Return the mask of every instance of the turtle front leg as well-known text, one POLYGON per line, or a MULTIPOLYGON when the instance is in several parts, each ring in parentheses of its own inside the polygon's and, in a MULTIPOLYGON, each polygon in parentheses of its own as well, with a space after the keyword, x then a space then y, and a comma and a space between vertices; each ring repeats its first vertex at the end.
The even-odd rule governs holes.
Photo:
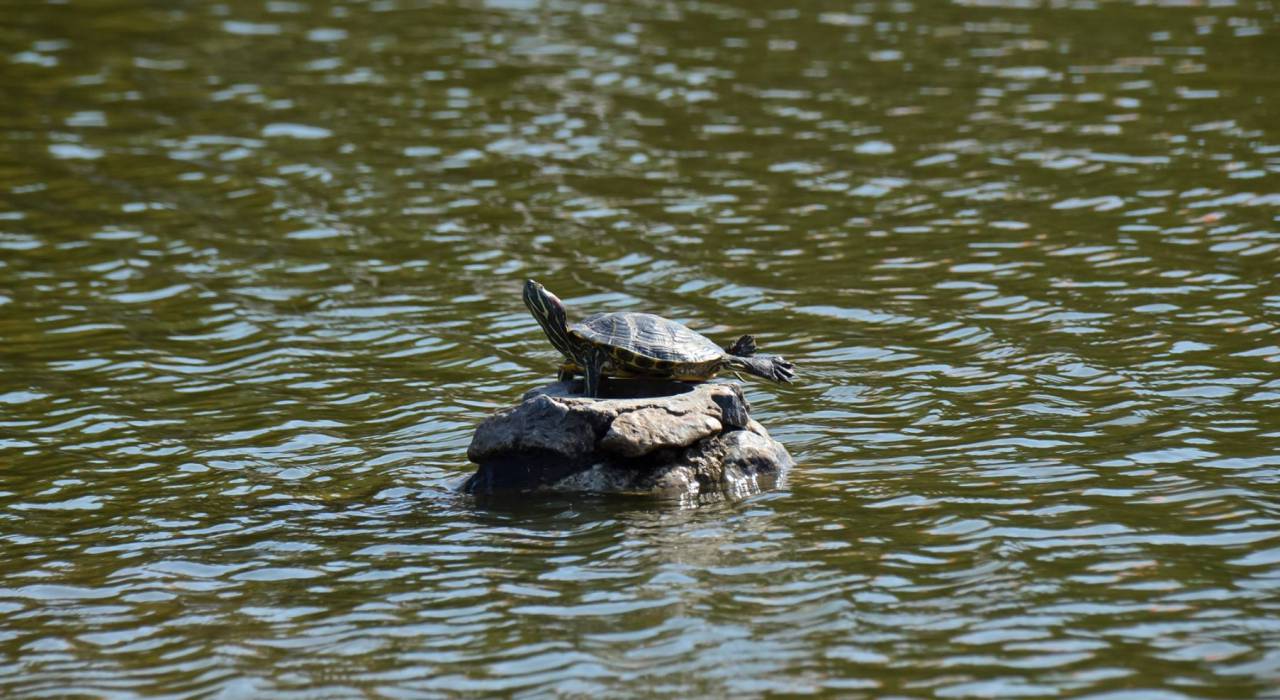
POLYGON ((583 364, 584 382, 584 395, 591 398, 598 398, 601 386, 603 368, 606 358, 605 353, 598 349, 591 349, 583 364))
POLYGON ((575 366, 571 364, 567 363, 559 368, 557 377, 558 381, 572 381, 575 375, 575 366))

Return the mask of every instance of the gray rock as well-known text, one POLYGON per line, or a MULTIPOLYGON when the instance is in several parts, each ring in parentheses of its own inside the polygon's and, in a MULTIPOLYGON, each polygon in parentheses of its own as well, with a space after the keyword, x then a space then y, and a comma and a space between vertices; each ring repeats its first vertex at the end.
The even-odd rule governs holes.
POLYGON ((599 445, 602 450, 626 457, 639 457, 664 448, 686 447, 706 437, 719 433, 723 425, 711 416, 699 414, 674 415, 662 409, 643 408, 634 411, 624 412, 614 419, 599 445), (670 420, 673 416, 678 420, 670 420))
POLYGON ((527 392, 519 405, 494 413, 477 428, 467 455, 479 468, 461 487, 468 493, 485 494, 512 491, 630 493, 698 501, 748 495, 772 486, 783 471, 793 464, 790 456, 749 413, 749 406, 737 384, 687 384, 659 381, 613 379, 606 385, 612 393, 607 398, 591 399, 574 394, 575 383, 558 382, 527 392))

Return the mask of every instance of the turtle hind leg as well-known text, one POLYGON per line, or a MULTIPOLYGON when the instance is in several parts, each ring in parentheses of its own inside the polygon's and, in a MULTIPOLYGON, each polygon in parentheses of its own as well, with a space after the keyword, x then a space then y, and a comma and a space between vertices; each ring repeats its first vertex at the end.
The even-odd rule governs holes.
POLYGON ((750 335, 743 335, 737 339, 734 343, 725 349, 728 354, 744 357, 749 357, 755 354, 757 350, 756 342, 754 336, 750 335))
POLYGON ((748 357, 734 356, 728 356, 725 361, 724 365, 733 370, 737 370, 780 383, 792 383, 795 377, 794 365, 781 357, 775 356, 748 357))

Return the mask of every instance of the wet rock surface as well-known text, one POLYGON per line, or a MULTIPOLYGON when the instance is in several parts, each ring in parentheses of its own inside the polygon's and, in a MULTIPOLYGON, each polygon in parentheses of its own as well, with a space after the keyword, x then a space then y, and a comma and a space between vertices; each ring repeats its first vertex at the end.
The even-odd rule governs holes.
POLYGON ((745 496, 771 486, 792 461, 784 446, 770 438, 764 427, 750 417, 748 405, 737 384, 683 384, 671 382, 613 380, 605 397, 593 400, 576 394, 579 382, 556 382, 526 393, 520 404, 492 415, 477 428, 467 455, 479 468, 461 487, 465 492, 479 494, 531 491, 647 494, 655 497, 697 500, 745 496))

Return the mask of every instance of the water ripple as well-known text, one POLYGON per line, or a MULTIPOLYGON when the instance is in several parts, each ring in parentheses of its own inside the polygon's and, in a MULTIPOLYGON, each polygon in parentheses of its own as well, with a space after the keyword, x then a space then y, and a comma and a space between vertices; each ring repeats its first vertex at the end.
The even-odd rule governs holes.
POLYGON ((1153 8, 1131 3, 1027 9, 1023 2, 768 8, 734 2, 603 4, 503 0, 476 5, 230 3, 212 9, 50 5, 19 12, 0 35, 8 101, 0 109, 0 461, 0 620, 0 694, 229 696, 698 695, 1223 697, 1265 694, 1280 676, 1276 638, 1278 414, 1275 194, 1266 188, 1280 149, 1266 108, 1278 87, 1261 48, 1275 21, 1262 5, 1153 8), (557 358, 518 299, 524 276, 548 282, 578 316, 607 310, 657 310, 725 342, 745 332, 803 368, 799 386, 747 385, 754 413, 800 462, 778 491, 690 510, 604 498, 479 503, 456 493, 474 424, 554 373, 557 358))

